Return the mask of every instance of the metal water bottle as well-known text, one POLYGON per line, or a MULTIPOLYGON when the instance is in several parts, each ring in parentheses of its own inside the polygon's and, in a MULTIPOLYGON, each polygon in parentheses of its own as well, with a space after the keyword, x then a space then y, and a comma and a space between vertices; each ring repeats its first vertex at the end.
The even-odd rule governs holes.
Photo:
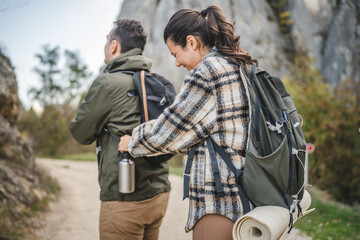
POLYGON ((135 188, 135 163, 130 158, 130 154, 126 152, 122 154, 122 158, 119 162, 118 173, 118 180, 119 192, 124 193, 130 193, 134 192, 135 188))

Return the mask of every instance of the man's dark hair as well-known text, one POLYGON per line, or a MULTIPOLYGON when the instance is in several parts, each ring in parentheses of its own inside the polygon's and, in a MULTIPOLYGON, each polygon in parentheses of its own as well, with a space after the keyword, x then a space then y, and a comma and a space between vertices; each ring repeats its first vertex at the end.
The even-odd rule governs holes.
POLYGON ((118 41, 121 45, 121 52, 124 53, 130 50, 135 48, 139 48, 143 51, 146 41, 147 35, 144 30, 140 22, 135 20, 129 19, 119 19, 113 23, 117 26, 111 31, 110 36, 110 40, 114 40, 118 41))

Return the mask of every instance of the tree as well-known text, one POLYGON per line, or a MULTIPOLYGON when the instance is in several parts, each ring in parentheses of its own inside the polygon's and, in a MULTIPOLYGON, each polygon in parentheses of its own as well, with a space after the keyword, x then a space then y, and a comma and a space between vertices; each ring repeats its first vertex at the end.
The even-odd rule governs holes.
POLYGON ((42 85, 38 88, 33 87, 28 92, 32 99, 38 101, 43 108, 42 114, 38 116, 32 111, 25 112, 20 122, 22 133, 27 135, 29 140, 32 142, 34 149, 37 154, 54 155, 61 153, 67 153, 63 150, 73 151, 83 149, 73 140, 67 126, 75 114, 75 107, 85 91, 87 81, 91 75, 86 64, 82 62, 79 53, 66 50, 64 51, 65 61, 64 66, 60 68, 59 63, 61 59, 60 48, 57 46, 52 48, 48 44, 42 47, 43 52, 35 55, 40 64, 33 69, 39 75, 42 85))
POLYGON ((35 67, 34 70, 39 75, 41 82, 42 87, 38 88, 33 87, 27 92, 33 100, 37 100, 43 107, 51 105, 58 104, 59 98, 61 95, 63 90, 61 86, 57 83, 59 80, 60 71, 58 67, 59 57, 60 59, 59 52, 59 46, 52 48, 48 45, 44 45, 42 48, 44 53, 35 55, 39 60, 41 65, 39 67, 35 67))
POLYGON ((68 79, 68 85, 65 89, 66 98, 66 102, 71 105, 77 104, 82 95, 85 91, 86 86, 85 82, 90 78, 91 74, 88 70, 87 65, 82 62, 80 58, 78 53, 67 50, 65 50, 64 55, 65 53, 66 61, 65 74, 64 78, 68 79))
POLYGON ((58 64, 60 60, 60 50, 59 46, 52 48, 45 44, 42 48, 43 52, 35 55, 36 58, 40 60, 40 65, 35 67, 34 70, 39 75, 41 82, 41 88, 32 87, 28 92, 28 93, 32 99, 38 101, 42 107, 53 105, 60 105, 62 104, 73 105, 78 102, 85 90, 86 86, 86 82, 92 74, 88 69, 87 65, 83 63, 78 52, 74 52, 69 50, 64 50, 65 62, 64 67, 59 68, 58 64))

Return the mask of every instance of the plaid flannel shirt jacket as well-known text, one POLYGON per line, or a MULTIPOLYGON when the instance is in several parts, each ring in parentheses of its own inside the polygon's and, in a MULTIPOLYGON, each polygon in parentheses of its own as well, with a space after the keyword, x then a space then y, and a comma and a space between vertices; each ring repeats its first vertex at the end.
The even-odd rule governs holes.
POLYGON ((235 181, 235 177, 220 156, 216 154, 225 197, 216 197, 214 175, 205 139, 210 136, 217 144, 223 148, 236 167, 240 168, 244 165, 249 121, 249 108, 245 88, 240 76, 239 70, 240 66, 232 63, 219 53, 217 49, 213 47, 199 64, 187 74, 181 89, 173 104, 164 111, 157 119, 142 124, 133 130, 129 148, 129 152, 135 157, 146 156, 153 156, 165 153, 183 153, 184 162, 186 162, 191 146, 197 144, 191 170, 189 200, 189 215, 185 230, 190 231, 199 219, 206 214, 217 214, 225 216, 235 222, 243 213, 241 201, 235 181))

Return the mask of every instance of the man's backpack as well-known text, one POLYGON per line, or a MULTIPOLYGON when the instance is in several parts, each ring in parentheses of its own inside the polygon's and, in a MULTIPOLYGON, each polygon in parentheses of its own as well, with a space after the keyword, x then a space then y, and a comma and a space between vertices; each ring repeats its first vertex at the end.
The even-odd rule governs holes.
MULTIPOLYGON (((120 71, 126 74, 129 74, 133 75, 133 81, 136 89, 128 91, 128 96, 131 97, 138 95, 139 97, 141 109, 141 123, 157 118, 164 110, 166 108, 172 104, 177 94, 175 90, 174 85, 168 80, 164 77, 156 73, 151 73, 143 70, 134 72, 132 71, 120 71)), ((174 154, 166 154, 153 157, 144 157, 153 165, 157 164, 168 160, 174 156, 174 154)))
MULTIPOLYGON (((115 71, 110 73, 120 72, 133 75, 133 81, 136 89, 128 91, 128 97, 139 96, 141 109, 141 123, 157 118, 163 111, 166 108, 172 104, 177 94, 173 85, 171 82, 159 74, 146 72, 144 70, 140 71, 123 71, 115 71)), ((167 161, 172 158, 175 154, 166 154, 153 157, 144 157, 152 166, 157 167, 161 163, 167 161)), ((103 159, 102 149, 97 140, 96 143, 96 151, 98 162, 99 169, 101 167, 103 159)), ((103 129, 111 136, 119 141, 120 141, 120 137, 112 133, 107 129, 103 129)), ((108 140, 105 145, 105 149, 108 142, 108 140)))
POLYGON ((172 83, 164 77, 156 73, 152 73, 146 72, 143 70, 136 72, 124 71, 124 73, 132 74, 134 83, 136 89, 128 92, 128 96, 138 95, 140 100, 142 116, 141 121, 142 123, 150 120, 155 119, 162 113, 164 109, 171 105, 173 103, 176 96, 176 92, 174 87, 172 83))
MULTIPOLYGON (((304 188, 304 167, 306 142, 302 132, 300 120, 293 101, 280 79, 271 75, 265 71, 252 66, 250 72, 250 78, 245 77, 245 68, 240 68, 240 75, 244 82, 249 103, 249 110, 250 118, 248 136, 244 168, 240 169, 236 169, 230 158, 226 154, 224 150, 210 138, 206 139, 210 155, 212 167, 214 172, 216 192, 218 196, 222 196, 223 194, 215 152, 217 152, 235 175, 242 202, 244 213, 249 212, 252 207, 263 206, 279 206, 289 209, 290 215, 290 227, 292 227, 293 221, 293 215, 297 206, 300 214, 301 211, 299 203, 303 196, 304 188)), ((193 146, 189 153, 189 159, 185 168, 184 179, 184 197, 188 197, 188 184, 192 158, 193 146)))

